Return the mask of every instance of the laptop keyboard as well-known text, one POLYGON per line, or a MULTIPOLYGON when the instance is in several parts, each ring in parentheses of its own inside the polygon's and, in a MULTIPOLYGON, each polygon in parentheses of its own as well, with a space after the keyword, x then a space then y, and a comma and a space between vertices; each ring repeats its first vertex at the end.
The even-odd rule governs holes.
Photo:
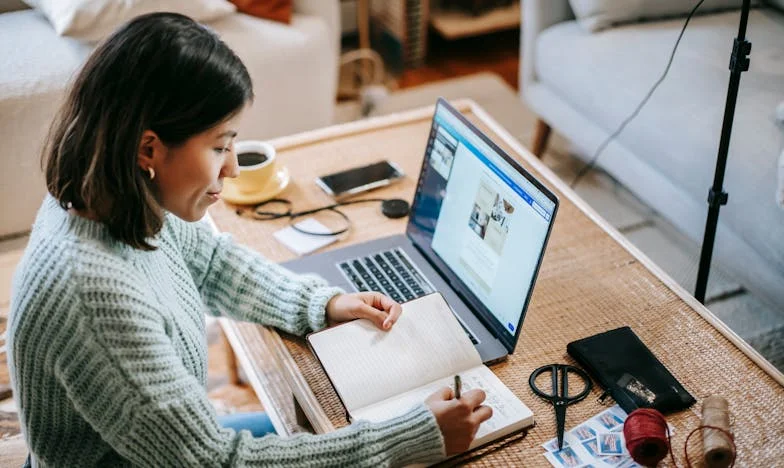
MULTIPOLYGON (((412 264, 407 255, 399 247, 374 254, 345 261, 338 265, 345 276, 355 287, 359 291, 376 291, 387 295, 397 302, 402 303, 434 292, 433 288, 412 264)), ((478 344, 477 340, 459 318, 457 319, 473 344, 478 344)))

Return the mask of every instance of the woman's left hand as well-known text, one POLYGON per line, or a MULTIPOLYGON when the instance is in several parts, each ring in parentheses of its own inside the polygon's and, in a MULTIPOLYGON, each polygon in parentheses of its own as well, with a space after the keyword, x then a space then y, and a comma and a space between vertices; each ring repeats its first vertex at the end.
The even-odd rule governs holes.
POLYGON ((402 312, 401 306, 389 297, 377 292, 357 292, 359 293, 340 294, 330 299, 326 307, 326 315, 329 325, 361 318, 367 319, 374 323, 379 329, 389 330, 397 320, 402 312))

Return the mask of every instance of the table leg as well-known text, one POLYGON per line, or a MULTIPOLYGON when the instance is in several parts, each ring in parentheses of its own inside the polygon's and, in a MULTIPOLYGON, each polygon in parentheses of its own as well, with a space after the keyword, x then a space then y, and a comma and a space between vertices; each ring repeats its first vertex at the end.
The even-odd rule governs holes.
POLYGON ((236 355, 230 343, 229 342, 224 330, 221 328, 221 338, 225 349, 226 365, 229 383, 232 385, 240 385, 241 383, 236 355))

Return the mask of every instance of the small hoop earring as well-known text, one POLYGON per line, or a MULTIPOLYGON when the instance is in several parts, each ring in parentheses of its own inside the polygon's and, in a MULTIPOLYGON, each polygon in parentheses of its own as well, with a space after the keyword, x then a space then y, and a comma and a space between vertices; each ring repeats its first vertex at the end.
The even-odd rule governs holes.
POLYGON ((155 172, 152 166, 148 167, 149 176, 150 180, 153 180, 155 177, 155 172))

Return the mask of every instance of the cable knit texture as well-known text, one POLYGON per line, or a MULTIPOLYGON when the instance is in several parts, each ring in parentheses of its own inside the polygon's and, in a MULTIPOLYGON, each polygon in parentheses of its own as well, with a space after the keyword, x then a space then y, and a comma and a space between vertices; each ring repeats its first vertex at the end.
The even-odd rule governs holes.
POLYGON ((12 382, 26 439, 38 466, 389 466, 436 460, 444 455, 443 441, 433 414, 422 404, 402 416, 383 423, 360 422, 326 435, 303 434, 285 438, 272 435, 256 439, 247 432, 221 428, 206 394, 207 359, 204 312, 265 324, 299 335, 325 327, 325 304, 341 290, 329 287, 318 276, 297 276, 234 242, 226 235, 215 235, 204 223, 188 223, 168 214, 162 232, 152 241, 159 249, 150 252, 140 251, 112 239, 103 225, 68 213, 48 195, 39 212, 26 252, 14 276, 8 344, 12 382))

